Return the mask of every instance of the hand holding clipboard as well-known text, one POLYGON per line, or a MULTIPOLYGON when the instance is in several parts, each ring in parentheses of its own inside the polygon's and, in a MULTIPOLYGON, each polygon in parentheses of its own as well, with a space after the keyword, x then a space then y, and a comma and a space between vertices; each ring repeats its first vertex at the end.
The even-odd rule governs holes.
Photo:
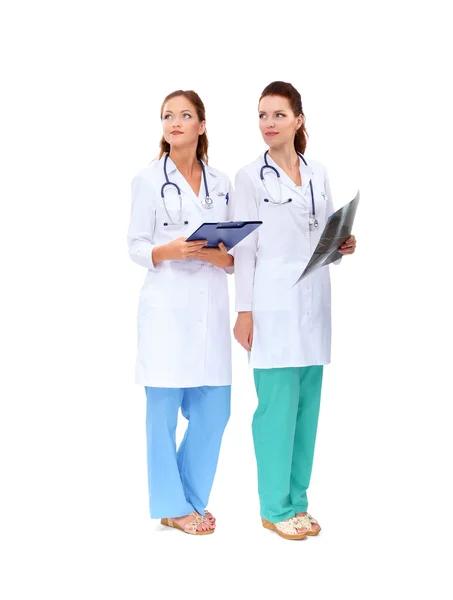
POLYGON ((222 242, 229 251, 232 248, 260 226, 264 222, 260 221, 232 221, 228 222, 211 223, 213 222, 204 223, 185 240, 188 242, 203 240, 208 240, 204 248, 216 248, 222 242))

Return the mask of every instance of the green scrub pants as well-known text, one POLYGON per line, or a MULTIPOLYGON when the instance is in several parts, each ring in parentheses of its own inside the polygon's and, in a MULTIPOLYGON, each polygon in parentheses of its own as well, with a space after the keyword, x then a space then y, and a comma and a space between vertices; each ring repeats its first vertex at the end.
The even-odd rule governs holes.
POLYGON ((317 429, 323 374, 323 365, 293 368, 254 369, 255 385, 258 397, 258 406, 253 418, 252 428, 258 474, 258 488, 261 516, 271 522, 276 523, 292 517, 298 512, 306 512, 308 507, 307 492, 311 475, 317 429))

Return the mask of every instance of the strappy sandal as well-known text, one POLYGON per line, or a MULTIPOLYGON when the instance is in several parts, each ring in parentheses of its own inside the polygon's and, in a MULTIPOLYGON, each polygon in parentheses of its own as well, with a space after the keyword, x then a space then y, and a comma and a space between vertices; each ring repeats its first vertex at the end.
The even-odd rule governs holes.
POLYGON ((196 529, 202 524, 206 523, 210 524, 209 520, 196 512, 195 510, 191 514, 194 518, 183 527, 177 523, 171 518, 165 518, 161 519, 161 524, 166 526, 181 530, 185 533, 193 535, 208 535, 214 533, 215 529, 210 529, 205 531, 196 529))
POLYGON ((281 537, 285 539, 292 540, 300 540, 306 538, 307 532, 302 533, 298 533, 297 529, 298 530, 306 528, 301 526, 298 517, 294 517, 287 520, 276 523, 273 523, 262 518, 262 523, 264 528, 274 531, 281 537))
POLYGON ((214 525, 216 524, 216 520, 215 518, 210 511, 206 510, 205 511, 205 517, 214 525))
POLYGON ((319 525, 318 521, 311 516, 311 515, 307 513, 302 516, 296 517, 298 520, 302 528, 307 529, 307 536, 314 536, 318 535, 321 530, 321 527, 314 529, 312 525, 319 525))

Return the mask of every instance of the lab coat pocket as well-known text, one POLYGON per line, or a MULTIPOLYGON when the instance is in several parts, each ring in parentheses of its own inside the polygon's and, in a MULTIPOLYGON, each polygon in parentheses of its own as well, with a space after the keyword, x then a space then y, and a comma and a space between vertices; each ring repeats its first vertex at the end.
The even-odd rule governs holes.
POLYGON ((290 307, 290 299, 291 277, 289 277, 288 269, 286 269, 281 265, 272 260, 263 260, 257 268, 255 274, 253 300, 253 310, 288 310, 290 307))
POLYGON ((186 308, 188 305, 188 289, 187 280, 184 273, 174 273, 171 269, 166 269, 156 273, 150 272, 151 276, 147 278, 142 293, 143 304, 152 308, 165 308, 169 309, 178 308, 186 308))

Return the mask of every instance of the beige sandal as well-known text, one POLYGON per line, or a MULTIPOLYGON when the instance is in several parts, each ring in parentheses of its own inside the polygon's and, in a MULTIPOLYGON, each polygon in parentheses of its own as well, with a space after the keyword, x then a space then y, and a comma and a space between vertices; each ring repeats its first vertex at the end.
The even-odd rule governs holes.
POLYGON ((214 517, 210 511, 206 510, 205 511, 205 516, 214 526, 216 523, 216 518, 214 517))
POLYGON ((193 535, 206 535, 214 533, 215 529, 205 530, 207 531, 200 531, 196 529, 202 524, 206 523, 210 524, 209 520, 205 517, 202 516, 195 511, 194 510, 191 514, 194 518, 183 527, 182 527, 171 518, 165 518, 161 519, 161 524, 166 526, 181 530, 185 533, 193 535))
POLYGON ((298 533, 297 530, 304 529, 306 528, 301 526, 297 517, 294 517, 287 520, 276 523, 273 523, 262 518, 262 523, 265 528, 276 532, 279 536, 289 540, 300 540, 306 538, 307 532, 303 533, 298 533))
POLYGON ((311 515, 307 513, 303 516, 296 517, 298 520, 302 528, 307 529, 307 536, 314 536, 318 535, 321 530, 321 526, 317 529, 313 529, 312 525, 319 525, 318 521, 311 516, 311 515))

